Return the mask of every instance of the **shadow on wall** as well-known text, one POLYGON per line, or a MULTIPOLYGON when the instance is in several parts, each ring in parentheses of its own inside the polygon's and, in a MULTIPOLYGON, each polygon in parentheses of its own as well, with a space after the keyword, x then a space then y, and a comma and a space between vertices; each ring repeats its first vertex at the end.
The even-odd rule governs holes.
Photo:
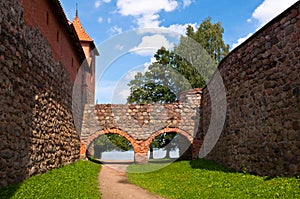
MULTIPOLYGON (((0 117, 0 138, 1 142, 0 149, 0 186, 6 186, 23 180, 28 177, 28 167, 30 156, 30 138, 32 130, 31 126, 32 122, 33 102, 34 102, 32 90, 30 84, 27 84, 26 77, 28 74, 28 64, 21 53, 24 53, 25 49, 25 39, 20 39, 20 35, 25 35, 25 30, 21 30, 20 26, 17 22, 17 20, 22 20, 21 15, 22 12, 19 3, 8 2, 1 4, 0 10, 1 12, 1 33, 0 37, 1 65, 0 82, 1 80, 0 117)), ((9 189, 9 193, 13 193, 13 189, 9 189)))

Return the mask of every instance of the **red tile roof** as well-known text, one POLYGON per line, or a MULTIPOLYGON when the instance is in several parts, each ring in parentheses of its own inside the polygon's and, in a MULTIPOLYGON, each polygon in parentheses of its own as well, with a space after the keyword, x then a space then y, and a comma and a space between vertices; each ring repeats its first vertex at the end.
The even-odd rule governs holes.
POLYGON ((73 24, 75 29, 80 41, 84 41, 93 42, 93 40, 85 31, 78 17, 79 16, 76 16, 73 21, 73 24))

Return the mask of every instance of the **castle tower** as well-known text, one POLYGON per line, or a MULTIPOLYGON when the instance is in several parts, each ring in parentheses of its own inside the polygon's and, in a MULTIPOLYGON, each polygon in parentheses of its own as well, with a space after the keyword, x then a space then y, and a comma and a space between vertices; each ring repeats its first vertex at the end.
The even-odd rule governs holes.
POLYGON ((85 54, 86 58, 85 66, 80 68, 84 71, 81 71, 83 75, 82 77, 83 85, 82 93, 83 95, 83 103, 86 104, 94 104, 95 88, 95 70, 96 58, 99 54, 99 53, 96 47, 92 38, 87 34, 82 25, 79 19, 78 14, 78 10, 76 10, 76 15, 72 22, 72 24, 74 27, 79 39, 83 50, 85 54))

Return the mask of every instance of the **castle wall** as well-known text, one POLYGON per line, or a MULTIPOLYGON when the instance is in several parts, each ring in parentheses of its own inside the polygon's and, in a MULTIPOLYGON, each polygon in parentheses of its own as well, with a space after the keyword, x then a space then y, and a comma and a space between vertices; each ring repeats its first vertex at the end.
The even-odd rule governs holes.
MULTIPOLYGON (((79 137, 75 128, 72 113, 72 94, 73 80, 69 70, 65 66, 53 51, 53 46, 49 45, 49 41, 43 35, 41 30, 24 22, 22 5, 18 0, 0 1, 0 105, 0 138, 1 142, 0 147, 0 187, 19 182, 33 175, 45 172, 63 165, 71 163, 79 159, 79 150, 80 148, 79 137)), ((60 42, 67 42, 62 33, 60 42)), ((75 58, 74 63, 79 62, 75 58)))
MULTIPOLYGON (((215 160, 235 170, 251 172, 256 174, 272 176, 279 175, 291 176, 300 174, 300 13, 300 4, 299 2, 276 18, 260 30, 240 46, 232 51, 219 65, 219 71, 222 77, 226 91, 227 109, 225 123, 221 135, 212 151, 208 154, 207 158, 215 160)), ((209 87, 214 87, 212 80, 207 87, 203 89, 202 106, 200 126, 202 126, 202 137, 204 137, 210 125, 211 110, 211 103, 209 87)))
MULTIPOLYGON (((84 56, 80 58, 76 50, 80 49, 81 51, 80 46, 74 47, 74 41, 72 41, 72 37, 74 37, 71 32, 67 21, 64 21, 63 17, 58 15, 64 15, 64 13, 61 13, 54 1, 36 0, 20 0, 21 3, 24 10, 24 18, 26 25, 31 26, 38 29, 42 34, 50 45, 52 52, 52 54, 56 61, 60 60, 67 70, 71 77, 72 81, 75 81, 76 76, 83 61, 84 56)), ((81 44, 78 42, 79 46, 81 44)))

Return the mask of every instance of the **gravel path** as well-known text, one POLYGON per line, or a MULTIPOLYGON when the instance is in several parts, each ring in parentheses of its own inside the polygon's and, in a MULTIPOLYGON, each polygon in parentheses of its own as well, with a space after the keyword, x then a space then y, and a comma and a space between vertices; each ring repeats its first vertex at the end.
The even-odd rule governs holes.
POLYGON ((129 183, 126 174, 126 169, 129 164, 123 164, 125 163, 119 164, 114 163, 112 164, 107 164, 107 163, 103 165, 100 172, 98 178, 102 199, 163 199, 162 197, 154 195, 143 189, 139 187, 129 183))

